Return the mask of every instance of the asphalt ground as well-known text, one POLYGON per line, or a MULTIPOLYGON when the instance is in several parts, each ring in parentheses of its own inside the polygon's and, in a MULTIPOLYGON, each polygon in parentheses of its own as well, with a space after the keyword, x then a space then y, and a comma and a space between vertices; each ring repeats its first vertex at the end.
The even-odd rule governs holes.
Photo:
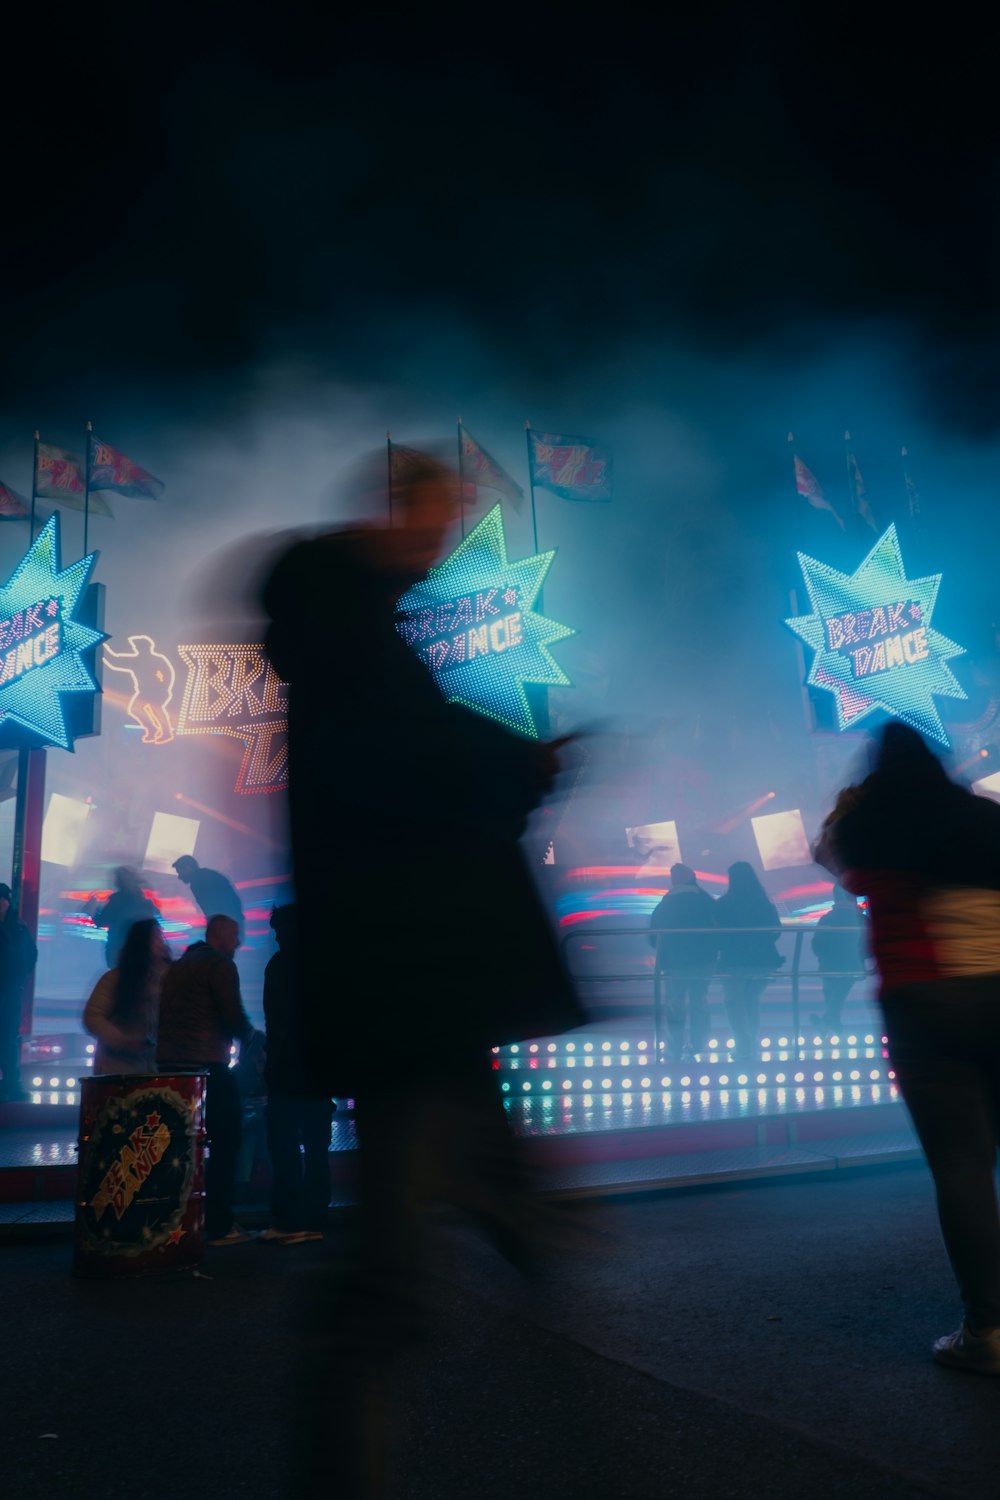
POLYGON ((796 1497, 995 1497, 1000 1491, 1000 1382, 941 1369, 928 1358, 932 1337, 956 1327, 960 1311, 936 1227, 930 1182, 922 1166, 838 1178, 741 1185, 552 1209, 545 1274, 527 1287, 468 1227, 443 1224, 435 1232, 422 1337, 385 1365, 346 1332, 358 1319, 332 1299, 350 1233, 351 1213, 339 1215, 324 1245, 248 1245, 210 1252, 201 1273, 106 1284, 72 1277, 67 1235, 0 1244, 3 1370, 0 1494, 13 1500, 106 1496, 110 1500, 166 1500, 181 1495, 260 1497, 380 1494, 426 1500, 544 1497, 796 1497))

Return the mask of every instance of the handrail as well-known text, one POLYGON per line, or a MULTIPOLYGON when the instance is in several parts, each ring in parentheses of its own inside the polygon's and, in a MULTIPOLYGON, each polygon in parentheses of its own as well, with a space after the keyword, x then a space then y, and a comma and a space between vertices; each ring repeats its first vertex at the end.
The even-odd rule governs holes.
MULTIPOLYGON (((765 933, 778 941, 787 933, 794 937, 791 965, 787 970, 780 966, 762 971, 775 977, 787 975, 791 982, 792 1029, 796 1050, 801 1060, 804 1050, 799 1044, 801 1017, 801 960, 804 936, 817 930, 816 926, 772 927, 725 927, 655 928, 648 924, 635 928, 589 928, 585 931, 575 930, 561 935, 560 952, 571 974, 567 950, 572 942, 595 937, 656 937, 652 977, 649 973, 606 974, 575 977, 593 982, 631 982, 653 978, 653 1010, 654 1046, 658 1057, 661 1043, 662 988, 661 983, 664 972, 661 958, 663 937, 690 935, 721 937, 765 933)), ((869 977, 871 971, 866 968, 846 970, 826 969, 818 965, 805 971, 819 977, 860 979, 869 977)), ((864 931, 855 924, 842 927, 824 926, 823 935, 840 934, 854 936, 860 942, 864 931)), ((724 979, 745 971, 719 969, 714 962, 707 977, 724 979)))

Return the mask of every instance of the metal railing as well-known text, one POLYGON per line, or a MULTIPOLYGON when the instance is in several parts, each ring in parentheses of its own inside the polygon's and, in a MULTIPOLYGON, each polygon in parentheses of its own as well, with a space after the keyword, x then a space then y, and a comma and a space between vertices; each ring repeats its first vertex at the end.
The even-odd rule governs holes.
MULTIPOLYGON (((747 977, 748 972, 770 980, 787 977, 790 982, 792 1018, 792 1044, 801 1059, 805 1049, 801 1023, 801 988, 803 973, 821 980, 825 978, 851 979, 852 983, 872 977, 872 970, 861 967, 853 969, 826 969, 818 965, 802 970, 803 939, 815 935, 816 926, 783 927, 779 933, 772 927, 654 929, 648 924, 642 927, 626 928, 589 928, 565 933, 560 940, 560 950, 571 975, 577 982, 620 983, 647 983, 652 979, 653 989, 652 1004, 655 1052, 658 1057, 662 1049, 663 981, 670 974, 663 966, 665 940, 693 937, 713 940, 721 947, 723 938, 766 934, 779 942, 785 937, 791 938, 791 963, 762 968, 749 965, 734 969, 719 968, 716 962, 705 970, 699 965, 697 971, 710 981, 747 977), (647 944, 654 936, 656 940, 653 968, 619 973, 575 974, 569 958, 571 944, 598 939, 642 938, 647 944)), ((854 937, 860 947, 864 931, 856 926, 841 927, 825 926, 822 935, 854 937)), ((678 973, 690 972, 679 968, 678 973)))

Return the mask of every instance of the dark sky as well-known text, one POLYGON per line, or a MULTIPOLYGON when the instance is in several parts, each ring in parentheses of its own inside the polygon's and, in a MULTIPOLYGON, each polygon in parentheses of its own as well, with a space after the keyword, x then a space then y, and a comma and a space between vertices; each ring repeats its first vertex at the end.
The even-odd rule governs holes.
POLYGON ((711 354, 739 354, 763 338, 793 348, 817 328, 865 319, 899 320, 919 343, 926 398, 942 421, 983 436, 997 421, 997 123, 993 46, 971 8, 904 12, 886 36, 880 7, 671 5, 643 21, 631 7, 519 9, 310 5, 147 8, 122 1, 69 11, 8 70, 5 264, 0 311, 4 405, 36 409, 83 381, 216 382, 273 355, 317 354, 345 379, 389 378, 427 327, 461 328, 519 379, 543 382, 568 366, 599 368, 635 343, 666 339, 711 354))

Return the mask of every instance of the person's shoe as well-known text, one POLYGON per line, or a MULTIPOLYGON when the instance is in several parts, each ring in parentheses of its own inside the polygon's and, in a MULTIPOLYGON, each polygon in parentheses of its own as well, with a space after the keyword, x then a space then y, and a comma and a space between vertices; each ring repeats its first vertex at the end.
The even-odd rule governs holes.
POLYGON ((221 1237, 210 1239, 206 1242, 212 1247, 222 1247, 246 1243, 259 1238, 257 1232, 247 1230, 235 1223, 227 1234, 221 1237))
POLYGON ((975 1333, 964 1321, 958 1331, 936 1340, 933 1347, 933 1356, 939 1363, 981 1374, 1000 1376, 1000 1328, 988 1328, 975 1333))

